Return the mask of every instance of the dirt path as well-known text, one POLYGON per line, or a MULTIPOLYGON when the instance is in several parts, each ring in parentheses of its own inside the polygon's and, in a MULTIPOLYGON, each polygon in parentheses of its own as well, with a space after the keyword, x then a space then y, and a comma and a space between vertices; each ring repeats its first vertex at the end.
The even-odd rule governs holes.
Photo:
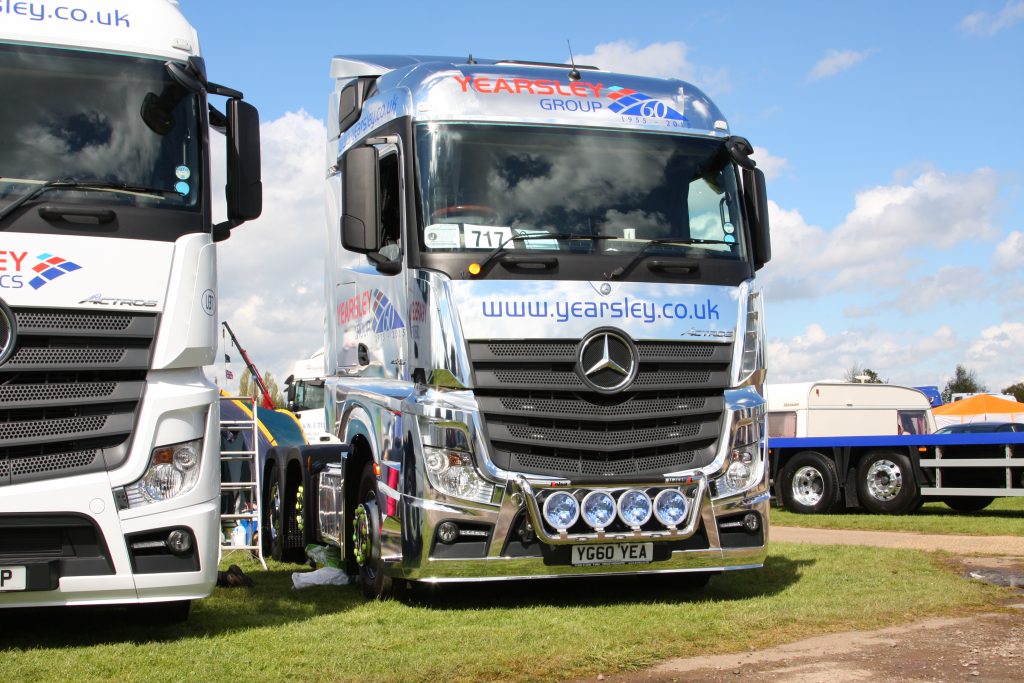
POLYGON ((977 555, 1024 556, 1024 536, 978 536, 927 534, 900 532, 864 531, 772 526, 770 530, 771 539, 776 541, 821 544, 858 545, 904 548, 931 551, 941 550, 963 555, 977 555))
MULTIPOLYGON (((842 683, 860 681, 875 683, 904 683, 962 681, 1024 682, 1024 589, 1006 612, 930 619, 872 631, 856 631, 820 636, 758 651, 729 655, 673 659, 643 672, 590 679, 607 682, 634 683, 641 681, 770 681, 784 683, 842 683)), ((1002 585, 1024 587, 1024 537, 981 537, 814 529, 776 526, 771 529, 772 540, 802 543, 884 546, 957 553, 962 574, 1002 585)))

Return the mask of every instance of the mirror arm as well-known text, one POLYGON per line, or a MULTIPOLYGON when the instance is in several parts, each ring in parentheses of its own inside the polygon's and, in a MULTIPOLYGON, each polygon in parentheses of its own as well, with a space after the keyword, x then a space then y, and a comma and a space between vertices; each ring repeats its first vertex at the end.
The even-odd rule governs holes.
POLYGON ((219 95, 234 99, 244 99, 244 96, 242 92, 222 85, 211 82, 207 82, 207 90, 209 94, 219 95))

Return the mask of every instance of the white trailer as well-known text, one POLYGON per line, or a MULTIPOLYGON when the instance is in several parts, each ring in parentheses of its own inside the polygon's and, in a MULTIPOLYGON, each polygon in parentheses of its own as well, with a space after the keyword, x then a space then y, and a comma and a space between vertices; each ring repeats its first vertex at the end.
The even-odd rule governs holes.
POLYGON ((792 511, 804 513, 830 512, 845 507, 862 507, 870 512, 900 514, 915 511, 926 497, 938 498, 957 511, 968 512, 984 509, 996 496, 1024 496, 1024 433, 934 435, 935 424, 928 398, 919 390, 894 385, 828 382, 771 385, 767 390, 769 449, 774 488, 782 505, 792 511))
POLYGON ((191 599, 209 595, 216 579, 219 541, 219 451, 217 390, 201 369, 213 362, 217 339, 216 241, 261 211, 258 117, 239 92, 207 81, 196 32, 170 0, 73 0, 65 4, 0 1, 0 150, 0 423, 0 607, 148 603, 167 618, 185 618, 191 599), (213 225, 210 179, 210 127, 226 130, 228 146, 227 222, 213 225), (208 95, 227 96, 226 115, 207 104, 208 95))

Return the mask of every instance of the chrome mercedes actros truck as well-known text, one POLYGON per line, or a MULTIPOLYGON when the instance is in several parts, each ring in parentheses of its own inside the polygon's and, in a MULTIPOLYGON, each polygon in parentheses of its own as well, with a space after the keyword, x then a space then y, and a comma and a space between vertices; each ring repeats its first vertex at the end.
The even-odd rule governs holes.
POLYGON ((217 390, 201 369, 213 362, 217 339, 216 241, 227 237, 231 228, 261 213, 258 115, 239 92, 207 81, 196 33, 171 0, 72 0, 62 3, 0 1, 0 338, 0 607, 144 603, 167 619, 186 617, 190 600, 210 594, 216 578, 219 548, 219 443, 217 390), (210 127, 227 132, 227 221, 213 224, 209 145, 226 139, 210 127), (206 101, 214 94, 228 99, 225 114, 206 101))
POLYGON ((278 557, 291 556, 310 540, 335 544, 370 598, 387 595, 406 583, 678 572, 681 584, 703 584, 714 572, 761 567, 767 554, 769 497, 765 464, 764 325, 762 295, 754 275, 771 258, 765 186, 748 141, 731 133, 725 118, 708 97, 687 82, 622 75, 584 66, 413 56, 352 56, 333 59, 327 142, 326 407, 328 428, 342 443, 273 452, 267 459, 267 539, 278 557))

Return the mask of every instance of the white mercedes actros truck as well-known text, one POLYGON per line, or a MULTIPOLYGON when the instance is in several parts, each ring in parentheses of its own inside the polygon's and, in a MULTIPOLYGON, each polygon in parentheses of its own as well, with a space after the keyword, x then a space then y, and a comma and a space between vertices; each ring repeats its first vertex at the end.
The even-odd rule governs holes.
POLYGON ((216 243, 235 226, 261 214, 258 114, 237 91, 207 81, 196 33, 171 0, 73 0, 63 4, 0 1, 0 273, 0 607, 148 603, 167 618, 186 617, 191 599, 208 595, 216 580, 219 546, 219 443, 217 390, 201 369, 213 362, 217 339, 216 243), (210 174, 210 127, 227 133, 227 221, 213 225, 210 174), (209 95, 227 96, 225 114, 206 102, 209 95))
POLYGON ((766 555, 769 499, 765 462, 764 329, 762 295, 754 275, 771 258, 764 176, 754 165, 750 143, 732 134, 724 116, 702 92, 686 82, 630 76, 581 66, 415 56, 352 56, 333 59, 325 172, 328 186, 326 384, 327 426, 343 444, 278 450, 268 457, 268 515, 275 555, 290 556, 311 540, 335 544, 369 597, 386 595, 405 583, 641 573, 678 573, 681 585, 703 584, 713 572, 761 567, 766 555))

